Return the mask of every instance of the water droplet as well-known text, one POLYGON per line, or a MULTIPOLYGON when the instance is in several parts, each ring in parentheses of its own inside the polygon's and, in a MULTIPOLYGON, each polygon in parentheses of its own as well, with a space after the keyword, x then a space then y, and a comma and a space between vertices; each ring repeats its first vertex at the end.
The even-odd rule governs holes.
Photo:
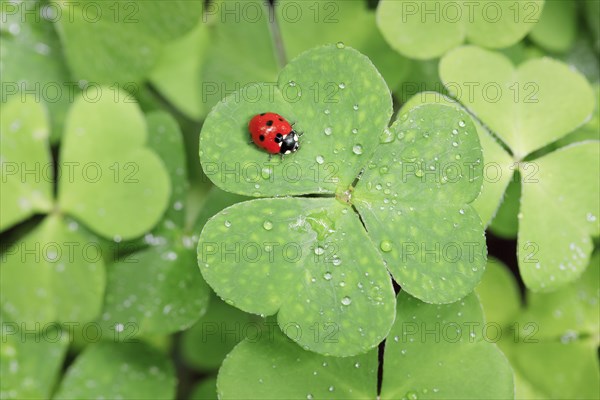
POLYGON ((346 86, 345 83, 341 82, 342 83, 339 83, 338 87, 343 90, 343 88, 344 90, 346 86))
POLYGON ((268 231, 270 231, 273 227, 273 225, 271 221, 267 220, 263 222, 263 228, 268 231))
POLYGON ((414 391, 410 391, 406 393, 405 397, 409 400, 418 400, 418 394, 414 391))
POLYGON ((324 162, 324 157, 320 155, 319 154, 316 158, 316 162, 319 164, 323 164, 324 162))
POLYGON ((380 245, 381 250, 385 252, 390 252, 392 249, 392 243, 389 241, 385 240, 381 242, 380 245))
POLYGON ((597 218, 596 216, 591 213, 587 213, 586 218, 587 221, 590 222, 595 222, 597 218))
POLYGON ((458 147, 458 143, 456 142, 452 142, 452 146, 454 147, 458 147))
POLYGON ((324 254, 325 251, 323 247, 318 246, 314 249, 314 253, 317 255, 321 255, 324 254))
POLYGON ((326 272, 323 277, 324 277, 324 279, 328 281, 332 279, 332 274, 330 272, 326 272))
POLYGON ((402 140, 405 136, 405 133, 402 131, 401 131, 396 135, 398 136, 396 136, 398 140, 402 140))
POLYGON ((228 228, 231 226, 231 222, 227 220, 225 222, 224 220, 224 225, 227 229, 228 228))
POLYGON ((452 132, 453 135, 457 135, 458 134, 458 130, 457 129, 453 129, 452 132))
POLYGON ((334 386, 331 386, 327 389, 331 392, 333 392, 335 390, 334 386))
POLYGON ((460 209, 459 212, 461 215, 464 215, 465 213, 464 209, 460 209))
POLYGON ((313 399, 313 395, 309 393, 310 394, 307 394, 306 398, 307 400, 311 400, 313 399))
POLYGON ((459 154, 458 153, 455 157, 456 160, 460 160, 461 159, 461 155, 459 154))
POLYGON ((386 128, 382 134, 380 136, 380 143, 389 143, 393 142, 395 138, 392 132, 387 128, 386 128))
POLYGON ((346 306, 350 305, 352 301, 350 297, 346 296, 342 298, 341 303, 346 306))
POLYGON ((389 168, 385 166, 384 166, 379 169, 380 174, 387 174, 389 172, 389 168))
POLYGON ((358 362, 357 362, 354 364, 355 368, 359 368, 360 367, 360 363, 358 362))
POLYGON ((465 121, 461 120, 458 122, 458 125, 461 127, 465 127, 466 125, 465 121))
POLYGON ((356 103, 353 107, 353 108, 356 112, 359 108, 359 105, 357 104, 356 103))
POLYGON ((340 41, 341 42, 337 42, 336 46, 338 49, 342 49, 345 48, 345 44, 344 43, 340 41))
POLYGON ((359 144, 357 144, 353 146, 353 153, 358 155, 362 154, 363 150, 361 145, 359 144))
POLYGON ((324 112, 324 114, 329 115, 331 113, 329 109, 325 109, 324 112))
POLYGON ((341 259, 337 258, 334 258, 332 262, 334 266, 338 266, 341 265, 342 262, 341 259))
POLYGON ((327 135, 328 136, 332 134, 332 129, 331 127, 327 127, 327 129, 326 127, 324 131, 325 135, 327 135))
POLYGON ((423 175, 424 175, 422 170, 420 169, 415 172, 415 176, 419 177, 423 177, 423 175))
POLYGON ((294 87, 296 86, 296 82, 292 81, 290 81, 288 82, 289 86, 294 87))

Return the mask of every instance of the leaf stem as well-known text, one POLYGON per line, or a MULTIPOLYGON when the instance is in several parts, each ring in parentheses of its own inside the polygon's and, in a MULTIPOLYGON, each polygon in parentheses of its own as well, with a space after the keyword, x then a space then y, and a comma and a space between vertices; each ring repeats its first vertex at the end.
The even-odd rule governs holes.
POLYGON ((279 67, 282 68, 287 64, 287 59, 279 25, 276 16, 274 3, 270 3, 268 6, 269 14, 269 28, 274 48, 275 55, 278 63, 279 67))

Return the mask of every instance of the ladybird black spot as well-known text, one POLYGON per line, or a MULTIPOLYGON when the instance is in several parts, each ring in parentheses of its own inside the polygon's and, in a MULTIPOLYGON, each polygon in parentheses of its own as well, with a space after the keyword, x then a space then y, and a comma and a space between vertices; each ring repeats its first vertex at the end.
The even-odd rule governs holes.
POLYGON ((265 140, 265 136, 264 135, 260 135, 259 138, 259 139, 261 142, 265 140))
POLYGON ((261 113, 260 116, 263 116, 267 113, 261 113))
POLYGON ((278 121, 283 121, 283 119, 281 118, 277 118, 280 120, 278 121))
POLYGON ((267 126, 271 126, 273 125, 273 121, 272 120, 268 120, 266 123, 267 126))

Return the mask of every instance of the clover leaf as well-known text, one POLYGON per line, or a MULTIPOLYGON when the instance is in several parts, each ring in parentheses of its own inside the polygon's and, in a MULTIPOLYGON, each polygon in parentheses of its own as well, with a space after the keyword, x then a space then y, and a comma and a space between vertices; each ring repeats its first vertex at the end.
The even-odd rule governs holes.
POLYGON ((126 3, 93 2, 88 0, 74 4, 56 2, 56 11, 61 17, 54 16, 58 22, 57 27, 64 49, 66 58, 76 80, 85 80, 89 82, 104 84, 129 84, 140 81, 147 76, 158 60, 164 44, 179 37, 192 29, 203 11, 199 2, 179 0, 162 2, 136 0, 126 3), (118 46, 117 43, 127 43, 127 46, 118 46))
POLYGON ((30 96, 22 103, 17 99, 13 99, 2 106, 2 117, 0 121, 0 153, 2 161, 2 183, 3 189, 0 193, 1 212, 0 217, 0 232, 7 229, 37 213, 43 213, 51 211, 53 207, 50 161, 51 157, 48 141, 49 134, 48 121, 45 109, 30 96), (32 172, 38 171, 37 175, 31 174, 26 176, 24 166, 28 165, 32 172))
POLYGON ((183 333, 181 345, 181 355, 187 364, 201 371, 216 371, 230 351, 242 340, 247 336, 254 339, 263 334, 262 320, 254 315, 245 313, 234 307, 230 306, 213 295, 210 306, 206 314, 201 317, 196 324, 183 333))
POLYGON ((427 105, 407 111, 390 129, 385 129, 392 112, 389 91, 370 61, 356 51, 338 44, 310 50, 291 62, 281 73, 278 87, 258 101, 250 102, 235 94, 218 104, 208 116, 200 136, 200 159, 207 176, 221 189, 252 196, 282 196, 311 194, 329 198, 262 199, 234 205, 209 220, 201 235, 198 248, 199 265, 205 279, 222 298, 246 312, 271 315, 278 312, 278 322, 282 327, 297 326, 298 334, 285 331, 307 349, 335 355, 352 355, 375 346, 386 334, 393 320, 393 291, 385 266, 408 292, 426 301, 442 303, 456 301, 470 292, 482 275, 485 259, 485 244, 481 222, 469 205, 481 188, 481 150, 474 127, 465 112, 443 105, 427 105), (295 122, 297 129, 304 132, 300 151, 282 160, 268 161, 267 154, 248 142, 247 122, 255 113, 272 110, 295 122), (333 102, 324 96, 316 97, 305 89, 313 85, 320 87, 332 82, 338 86, 333 102), (431 261, 423 257, 425 249, 435 247, 443 259, 431 261), (459 169, 450 172, 451 180, 443 180, 448 162, 459 163, 459 169), (285 99, 290 88, 300 95, 292 105, 285 99), (433 219, 445 221, 434 229, 436 236, 428 237, 433 219), (324 331, 330 338, 308 333, 311 326, 324 331), (292 167, 297 171, 292 180, 289 174, 292 167), (366 233, 355 209, 366 226, 366 233), (328 176, 316 173, 329 170, 328 176), (228 141, 221 140, 227 131, 228 141))
POLYGON ((1 321, 2 333, 2 341, 0 345, 0 369, 2 373, 2 379, 0 383, 0 394, 3 399, 50 398, 54 386, 58 378, 63 361, 66 355, 68 344, 67 336, 55 327, 48 326, 40 333, 32 334, 31 331, 25 332, 19 330, 19 324, 1 321))
MULTIPOLYGON (((511 157, 495 139, 488 130, 475 119, 470 118, 475 126, 481 144, 484 163, 484 170, 483 181, 481 192, 477 198, 473 201, 472 205, 479 215, 485 226, 495 217, 498 210, 498 205, 507 187, 510 183, 514 162, 511 157)), ((410 98, 403 106, 401 113, 418 105, 425 104, 446 104, 461 109, 461 105, 452 99, 446 96, 436 92, 422 92, 410 98)))
POLYGON ((104 264, 98 244, 70 227, 62 217, 52 214, 44 219, 40 225, 20 241, 12 245, 3 256, 2 279, 0 283, 2 311, 8 320, 25 322, 31 330, 36 325, 58 321, 65 322, 93 320, 100 310, 106 278, 104 264))
POLYGON ((58 162, 53 164, 48 149, 47 128, 42 105, 29 97, 23 104, 13 100, 2 108, 1 154, 3 159, 2 178, 12 190, 2 191, 1 215, 10 217, 1 224, 3 230, 23 221, 35 213, 50 213, 41 223, 25 233, 24 237, 13 242, 3 253, 1 307, 5 318, 35 324, 94 320, 101 309, 106 278, 105 261, 111 260, 103 239, 94 235, 88 228, 117 241, 141 235, 159 220, 167 204, 170 188, 169 178, 161 160, 146 147, 146 122, 136 105, 113 101, 106 96, 96 103, 88 103, 81 96, 70 110, 58 162), (52 184, 56 178, 59 186, 59 200, 52 199, 52 184), (141 207, 131 202, 131 198, 146 199, 151 203, 141 207), (52 176, 55 165, 57 177, 52 176), (84 221, 85 226, 81 227, 78 222, 84 221), (14 165, 16 170, 7 167, 14 165))
POLYGON ((381 394, 377 393, 378 356, 376 349, 358 356, 344 358, 328 357, 302 350, 277 330, 254 341, 245 338, 226 358, 219 372, 217 383, 219 399, 245 398, 283 398, 296 399, 329 398, 360 399, 380 397, 384 399, 413 398, 512 398, 514 389, 511 369, 506 359, 495 345, 486 342, 481 334, 484 322, 481 308, 475 295, 466 296, 463 301, 448 305, 429 305, 402 293, 398 297, 396 322, 385 344, 382 363, 383 372, 381 394), (465 380, 478 382, 472 385, 464 385, 465 380), (254 368, 247 368, 250 363, 254 368))
POLYGON ((89 103, 82 96, 72 105, 67 122, 60 153, 60 163, 66 167, 73 166, 81 169, 81 173, 70 174, 62 173, 58 180, 58 201, 60 209, 84 222, 95 231, 108 238, 118 237, 127 239, 139 236, 158 222, 167 205, 171 188, 169 178, 159 157, 146 147, 147 137, 147 126, 143 115, 136 104, 128 102, 121 91, 120 102, 115 102, 111 96, 103 96, 97 103, 89 103), (135 198, 137 202, 128 201, 135 198))
POLYGON ((563 287, 552 293, 526 293, 527 305, 522 307, 519 292, 515 279, 505 265, 497 261, 491 262, 481 283, 476 289, 481 299, 488 321, 507 334, 500 337, 498 343, 513 365, 515 373, 516 398, 598 398, 600 385, 597 358, 599 317, 600 313, 599 282, 600 260, 597 252, 592 259, 589 266, 580 279, 563 287), (498 293, 502 293, 502 305, 499 301, 498 293))
POLYGON ((369 10, 366 2, 337 0, 322 2, 299 2, 291 0, 280 0, 275 3, 275 16, 281 31, 281 39, 285 54, 288 59, 294 58, 303 52, 313 47, 326 43, 342 42, 366 55, 370 59, 380 72, 390 88, 396 88, 402 80, 404 70, 408 68, 410 61, 391 50, 382 37, 376 25, 374 10, 369 10), (302 35, 297 34, 302 31, 302 35))
POLYGON ((550 51, 557 52, 563 52, 568 50, 573 44, 576 38, 577 33, 576 18, 577 4, 569 1, 547 1, 544 5, 541 15, 539 17, 539 21, 531 31, 528 36, 538 45, 550 51))
POLYGON ((55 396, 60 399, 103 398, 169 399, 174 398, 176 381, 173 366, 165 354, 142 342, 132 343, 117 343, 101 342, 89 346, 78 356, 72 365, 68 368, 55 396))
POLYGON ((378 3, 377 14, 377 23, 385 39, 397 51, 411 58, 422 59, 429 59, 441 56, 447 51, 462 44, 466 40, 477 45, 493 48, 501 48, 510 46, 518 42, 535 26, 544 5, 544 0, 524 2, 496 2, 488 0, 476 3, 465 1, 452 2, 444 1, 435 1, 418 3, 406 0, 383 0, 378 3))
POLYGON ((562 63, 548 58, 532 59, 515 68, 505 56, 473 46, 464 46, 451 51, 440 62, 440 75, 449 92, 468 108, 500 138, 509 147, 517 161, 565 135, 586 121, 592 113, 595 104, 593 91, 585 78, 562 63))
POLYGON ((189 397, 190 400, 218 400, 217 394, 216 385, 216 377, 209 377, 204 379, 194 387, 189 397))
POLYGON ((183 138, 175 119, 165 112, 157 111, 147 115, 149 135, 148 146, 154 150, 164 163, 173 187, 167 210, 153 231, 145 235, 143 245, 148 247, 126 255, 107 268, 107 289, 102 314, 100 321, 107 332, 111 331, 118 337, 128 341, 136 335, 167 334, 188 328, 201 316, 206 312, 209 300, 209 289, 197 268, 193 236, 198 233, 186 224, 186 197, 188 193, 188 186, 183 138))
POLYGON ((467 45, 449 52, 440 62, 440 74, 449 91, 500 139, 504 142, 511 152, 522 179, 522 186, 518 246, 521 275, 529 288, 536 291, 556 289, 565 283, 577 279, 585 268, 592 250, 591 236, 597 236, 600 229, 598 218, 600 188, 596 178, 600 172, 597 164, 599 145, 597 141, 580 142, 542 156, 534 152, 564 136, 589 118, 594 108, 594 92, 585 79, 566 65, 551 59, 531 59, 515 69, 505 56, 467 45), (551 217, 538 206, 543 203, 555 209, 551 217), (484 87, 495 87, 493 96, 484 87), (472 82, 477 82, 479 86, 473 87, 472 82))
POLYGON ((266 196, 281 195, 281 188, 270 181, 286 180, 286 195, 297 195, 311 193, 334 193, 346 190, 356 177, 362 166, 362 154, 368 155, 378 143, 378 133, 384 129, 392 114, 391 96, 385 82, 369 60, 353 49, 333 46, 324 46, 305 53, 286 66, 280 74, 277 86, 255 85, 257 98, 249 98, 246 90, 230 96, 213 108, 204 123, 200 137, 200 159, 204 172, 218 186, 230 192, 254 196, 266 196), (297 153, 286 162, 275 160, 269 163, 264 152, 249 143, 248 122, 254 115, 266 111, 278 112, 293 124, 298 131, 305 131, 306 135, 302 142, 303 151, 297 153), (223 132, 228 132, 227 140, 223 140, 223 132))
POLYGON ((49 19, 48 11, 52 7, 40 1, 14 2, 1 2, 2 14, 2 45, 0 49, 0 54, 2 58, 2 75, 0 79, 3 91, 2 98, 3 103, 12 98, 22 100, 25 94, 34 95, 38 102, 42 101, 48 110, 51 127, 50 132, 50 142, 54 143, 58 141, 63 130, 65 117, 69 106, 69 99, 78 92, 78 88, 70 80, 69 72, 62 54, 59 40, 52 23, 49 19))

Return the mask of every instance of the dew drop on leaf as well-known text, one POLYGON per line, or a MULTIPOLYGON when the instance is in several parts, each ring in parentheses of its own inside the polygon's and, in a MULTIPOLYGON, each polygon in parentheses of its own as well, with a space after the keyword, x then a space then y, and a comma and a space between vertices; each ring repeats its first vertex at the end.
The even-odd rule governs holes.
POLYGON ((390 252, 392 249, 392 243, 389 241, 385 240, 381 242, 380 245, 381 250, 385 252, 390 252))
POLYGON ((224 226, 227 228, 231 227, 231 222, 227 220, 225 221, 224 222, 224 226))
POLYGON ((344 43, 340 41, 341 42, 337 42, 336 46, 338 49, 342 49, 345 48, 345 44, 344 43))
POLYGON ((263 222, 263 228, 268 231, 270 231, 273 227, 273 225, 271 221, 267 220, 263 222))
POLYGON ((319 164, 323 164, 324 162, 324 157, 322 155, 318 155, 316 158, 316 162, 319 164))
POLYGON ((406 393, 405 398, 409 400, 418 400, 418 394, 414 391, 410 391, 406 393))
POLYGON ((339 84, 338 87, 343 90, 343 88, 344 90, 346 86, 345 83, 343 83, 343 82, 339 84))
POLYGON ((359 105, 357 104, 356 103, 353 107, 353 108, 356 112, 359 108, 359 105))
POLYGON ((461 120, 458 122, 458 124, 460 127, 464 127, 466 126, 465 121, 461 120))
POLYGON ((314 249, 314 253, 317 255, 321 255, 324 254, 325 251, 323 247, 318 246, 314 249))
POLYGON ((359 155, 361 155, 363 151, 362 145, 358 144, 357 144, 353 146, 353 153, 359 155))
POLYGON ((326 272, 323 277, 324 277, 324 279, 329 281, 330 280, 332 279, 332 274, 330 272, 326 272))
POLYGON ((324 131, 325 135, 327 135, 328 136, 332 134, 332 129, 331 127, 327 127, 327 129, 326 127, 324 131))
POLYGON ((350 297, 346 296, 342 298, 341 303, 346 306, 350 305, 352 301, 350 297))

